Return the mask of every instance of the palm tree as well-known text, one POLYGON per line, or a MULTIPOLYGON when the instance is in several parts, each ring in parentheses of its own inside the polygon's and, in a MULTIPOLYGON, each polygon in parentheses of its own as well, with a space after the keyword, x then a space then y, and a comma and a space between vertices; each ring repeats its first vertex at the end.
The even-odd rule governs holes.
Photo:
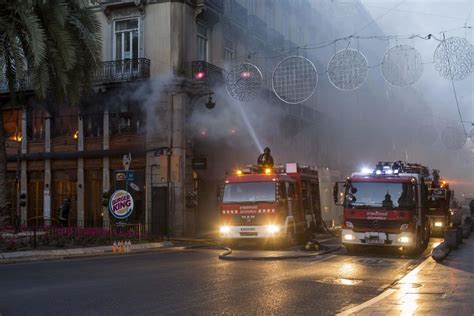
MULTIPOLYGON (((55 104, 74 104, 78 102, 81 96, 88 92, 92 84, 92 75, 100 60, 101 41, 99 36, 100 24, 90 6, 87 0, 58 0, 54 1, 36 0, 0 0, 0 82, 6 82, 10 93, 9 103, 22 104, 22 91, 25 84, 31 85, 35 95, 38 99, 47 100, 55 104)), ((0 112, 0 226, 2 225, 1 216, 10 213, 12 206, 8 204, 6 173, 6 155, 5 136, 3 122, 3 113, 0 112)), ((5 104, 0 104, 1 112, 5 104)))

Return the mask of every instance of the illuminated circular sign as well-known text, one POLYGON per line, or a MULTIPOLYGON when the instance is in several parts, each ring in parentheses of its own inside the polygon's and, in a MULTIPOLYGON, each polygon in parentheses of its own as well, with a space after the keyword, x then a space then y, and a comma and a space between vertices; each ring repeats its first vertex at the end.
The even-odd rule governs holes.
POLYGON ((111 196, 109 202, 109 210, 114 217, 118 219, 125 219, 129 217, 132 213, 134 208, 134 203, 133 198, 130 193, 124 190, 116 190, 111 196))

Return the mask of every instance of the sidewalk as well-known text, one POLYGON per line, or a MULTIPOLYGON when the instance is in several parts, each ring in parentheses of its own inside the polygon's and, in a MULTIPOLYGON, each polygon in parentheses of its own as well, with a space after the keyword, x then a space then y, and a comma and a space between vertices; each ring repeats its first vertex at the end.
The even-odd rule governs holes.
MULTIPOLYGON (((68 258, 73 257, 96 256, 94 255, 112 254, 112 246, 101 246, 97 247, 75 248, 65 249, 43 250, 23 251, 0 253, 0 264, 5 263, 10 263, 31 261, 40 260, 51 260, 68 258)), ((131 253, 161 248, 167 248, 175 246, 174 242, 166 241, 161 242, 137 244, 132 244, 131 249, 131 253)))
POLYGON ((437 263, 430 257, 408 274, 392 287, 373 299, 367 302, 343 312, 340 315, 440 315, 474 315, 474 237, 469 239, 465 239, 458 249, 451 252, 447 259, 441 263, 437 263))

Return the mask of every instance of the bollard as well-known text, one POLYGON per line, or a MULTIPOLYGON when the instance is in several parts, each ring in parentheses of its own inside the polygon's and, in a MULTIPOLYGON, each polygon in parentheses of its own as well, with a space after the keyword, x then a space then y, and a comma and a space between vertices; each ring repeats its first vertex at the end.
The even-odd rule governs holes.
POLYGON ((455 229, 449 229, 444 232, 444 239, 447 246, 450 250, 457 249, 457 244, 458 246, 457 239, 457 230, 455 229))
POLYGON ((462 243, 463 235, 463 231, 462 226, 457 226, 456 229, 456 241, 459 245, 460 244, 462 243))
POLYGON ((465 220, 465 222, 464 222, 467 227, 469 227, 469 228, 472 232, 474 229, 474 222, 473 222, 471 217, 466 217, 465 220))
POLYGON ((124 251, 124 245, 123 241, 120 241, 119 243, 120 253, 123 253, 124 251))
POLYGON ((471 225, 469 224, 464 224, 462 227, 462 234, 464 239, 469 238, 469 237, 471 233, 471 225))
POLYGON ((113 253, 117 253, 117 243, 118 242, 114 241, 112 247, 112 249, 113 253))
POLYGON ((450 251, 449 247, 447 246, 446 242, 443 242, 440 244, 432 250, 432 254, 431 255, 434 260, 438 262, 440 262, 446 258, 450 251))

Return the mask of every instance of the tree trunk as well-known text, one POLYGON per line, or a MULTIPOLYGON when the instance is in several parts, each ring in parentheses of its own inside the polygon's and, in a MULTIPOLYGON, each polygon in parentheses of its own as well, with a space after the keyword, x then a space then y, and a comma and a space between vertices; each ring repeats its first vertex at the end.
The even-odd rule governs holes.
POLYGON ((12 211, 12 206, 9 201, 8 196, 7 170, 7 164, 6 141, 6 137, 4 129, 3 110, 0 110, 0 229, 8 222, 11 217, 12 211))

